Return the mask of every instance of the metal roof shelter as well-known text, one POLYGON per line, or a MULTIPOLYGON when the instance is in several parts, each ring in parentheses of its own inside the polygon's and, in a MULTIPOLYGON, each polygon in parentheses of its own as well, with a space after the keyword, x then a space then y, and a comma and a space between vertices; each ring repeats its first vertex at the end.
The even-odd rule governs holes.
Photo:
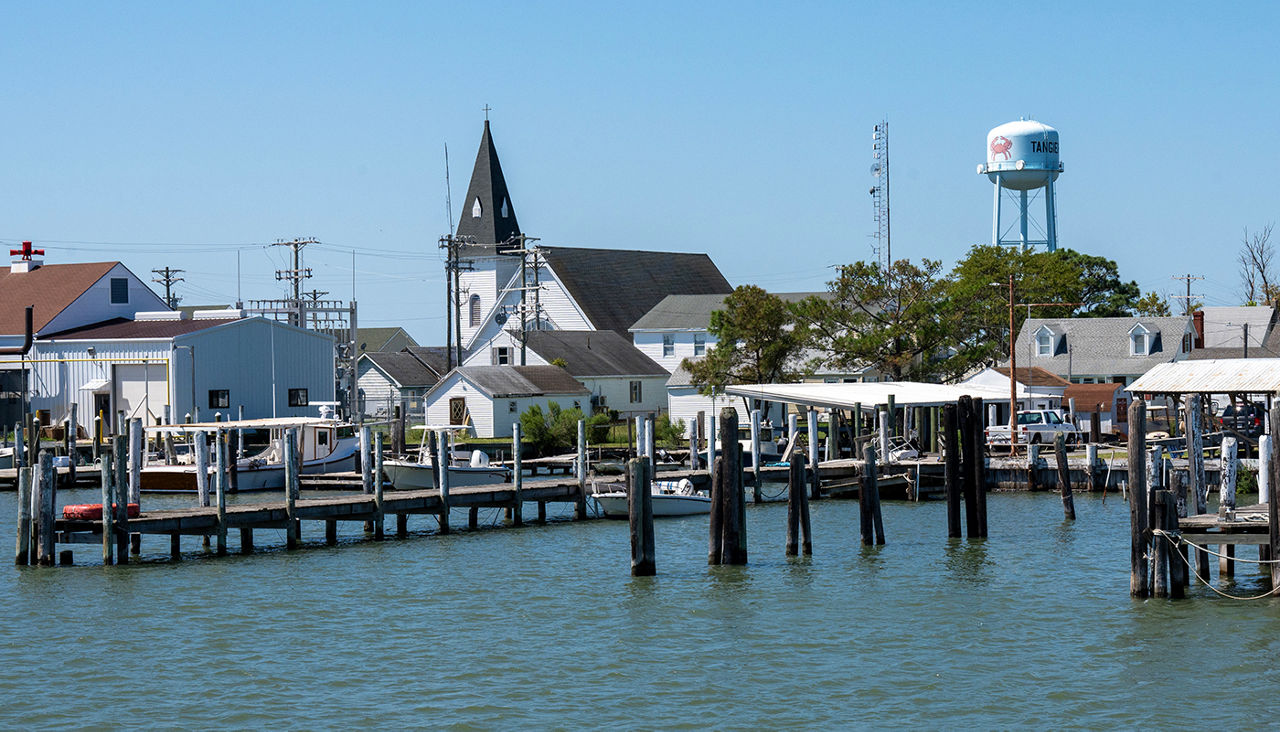
POLYGON ((1185 394, 1189 393, 1212 394, 1273 394, 1280 393, 1280 358, 1260 358, 1256 359, 1224 359, 1176 362, 1157 365, 1126 388, 1129 392, 1135 394, 1185 394))
MULTIPOLYGON (((737 385, 725 387, 726 394, 770 401, 808 406, 841 409, 852 409, 860 403, 864 411, 874 410, 876 405, 887 403, 891 394, 897 406, 939 406, 954 402, 964 395, 982 399, 987 403, 1009 402, 1008 389, 966 385, 962 386, 902 381, 865 383, 824 383, 737 385)), ((1018 396, 1025 395, 1025 388, 1019 386, 1018 396)))

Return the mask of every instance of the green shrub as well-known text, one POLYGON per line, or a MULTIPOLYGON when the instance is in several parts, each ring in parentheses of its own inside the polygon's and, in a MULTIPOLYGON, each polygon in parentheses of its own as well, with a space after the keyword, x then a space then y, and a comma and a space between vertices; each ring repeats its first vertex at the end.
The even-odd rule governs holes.
POLYGON ((1236 491, 1237 495, 1257 493, 1258 489, 1257 473, 1252 471, 1240 470, 1237 476, 1237 480, 1236 491))
POLYGON ((655 441, 660 445, 664 445, 668 447, 679 446, 683 440, 685 429, 685 424, 683 420, 677 420, 674 424, 666 413, 659 413, 655 421, 654 428, 655 441))
POLYGON ((545 411, 537 404, 531 406, 520 416, 524 443, 532 448, 536 456, 550 455, 570 451, 576 447, 577 437, 577 422, 585 419, 588 442, 594 442, 596 437, 608 429, 608 415, 599 414, 586 418, 580 408, 563 410, 557 402, 549 402, 545 411))

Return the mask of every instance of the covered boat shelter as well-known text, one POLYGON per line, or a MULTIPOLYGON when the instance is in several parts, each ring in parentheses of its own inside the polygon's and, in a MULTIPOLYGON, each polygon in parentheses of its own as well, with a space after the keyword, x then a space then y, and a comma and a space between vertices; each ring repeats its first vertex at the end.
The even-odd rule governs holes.
MULTIPOLYGON (((1263 400, 1268 414, 1276 394, 1280 394, 1280 358, 1191 360, 1157 365, 1126 388, 1130 393, 1147 401, 1160 397, 1168 398, 1174 406, 1181 403, 1179 411, 1185 411, 1185 399, 1196 394, 1206 398, 1201 401, 1206 411, 1217 396, 1231 404, 1247 403, 1263 400)), ((1256 446, 1256 439, 1237 433, 1238 438, 1256 446)))
MULTIPOLYGON (((852 383, 801 383, 734 385, 725 387, 726 394, 793 405, 797 411, 810 411, 812 420, 816 425, 816 409, 826 410, 838 424, 841 420, 840 414, 845 411, 856 413, 859 418, 850 420, 854 440, 872 431, 874 422, 867 423, 865 418, 883 411, 888 419, 887 430, 892 437, 917 438, 920 449, 935 452, 937 448, 936 436, 940 409, 943 405, 956 402, 963 396, 984 400, 987 425, 993 423, 995 403, 1008 404, 1010 397, 1007 389, 975 385, 952 385, 903 381, 852 383)), ((836 458, 841 448, 828 439, 828 459, 836 458)), ((1019 384, 1017 395, 1021 399, 1026 393, 1025 387, 1019 384)))

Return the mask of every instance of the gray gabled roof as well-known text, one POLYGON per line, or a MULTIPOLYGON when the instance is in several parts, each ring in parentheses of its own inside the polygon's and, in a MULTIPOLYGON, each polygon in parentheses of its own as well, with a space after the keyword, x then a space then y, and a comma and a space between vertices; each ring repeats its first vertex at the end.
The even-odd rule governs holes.
MULTIPOLYGON (((723 310, 727 294, 716 294, 685 295, 681 294, 667 296, 642 316, 631 326, 630 331, 654 331, 707 330, 710 324, 711 313, 718 310, 723 310)), ((794 292, 792 293, 771 293, 787 302, 797 302, 811 296, 830 297, 829 292, 794 292)))
POLYGON ((1191 319, 1185 316, 1169 317, 1148 317, 1132 316, 1106 318, 1028 319, 1023 323, 1017 342, 1019 366, 1025 367, 1030 349, 1030 365, 1042 367, 1060 376, 1091 374, 1110 375, 1136 375, 1144 373, 1157 364, 1173 361, 1180 357, 1183 336, 1191 330, 1191 319), (1043 325, 1049 325, 1054 332, 1062 334, 1066 342, 1051 356, 1035 356, 1034 334, 1043 325), (1139 323, 1153 333, 1154 342, 1149 356, 1130 356, 1130 331, 1139 323))
POLYGON ((442 346, 415 346, 404 347, 403 351, 410 353, 429 369, 442 376, 448 371, 447 364, 447 355, 448 347, 442 346))
POLYGON ((461 376, 473 384, 489 398, 524 397, 551 395, 589 395, 589 391, 563 368, 556 366, 523 366, 499 365, 495 366, 472 366, 455 369, 461 376))
POLYGON ((557 247, 540 247, 542 256, 563 286, 597 330, 613 330, 626 337, 632 325, 666 296, 676 294, 728 294, 733 289, 707 254, 557 247))
POLYGON ((613 331, 532 331, 527 334, 527 347, 549 362, 558 359, 563 359, 567 372, 576 377, 623 376, 666 376, 666 370, 651 358, 639 350, 632 342, 613 331))
POLYGON ((426 366, 410 352, 365 352, 359 358, 368 360, 400 387, 405 388, 434 386, 439 380, 441 375, 426 366))
POLYGON ((1250 350, 1261 348, 1272 329, 1276 313, 1275 308, 1268 306, 1242 306, 1238 307, 1203 307, 1204 332, 1202 345, 1206 348, 1233 348, 1243 350, 1243 337, 1247 325, 1250 350))

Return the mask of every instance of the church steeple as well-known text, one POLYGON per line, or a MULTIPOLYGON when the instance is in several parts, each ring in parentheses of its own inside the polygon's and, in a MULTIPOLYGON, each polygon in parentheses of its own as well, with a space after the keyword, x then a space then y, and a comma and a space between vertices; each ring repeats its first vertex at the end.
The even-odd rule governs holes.
POLYGON ((457 235, 474 237, 478 245, 492 245, 499 244, 520 233, 519 227, 491 135, 489 122, 486 118, 482 138, 457 230, 457 235))

